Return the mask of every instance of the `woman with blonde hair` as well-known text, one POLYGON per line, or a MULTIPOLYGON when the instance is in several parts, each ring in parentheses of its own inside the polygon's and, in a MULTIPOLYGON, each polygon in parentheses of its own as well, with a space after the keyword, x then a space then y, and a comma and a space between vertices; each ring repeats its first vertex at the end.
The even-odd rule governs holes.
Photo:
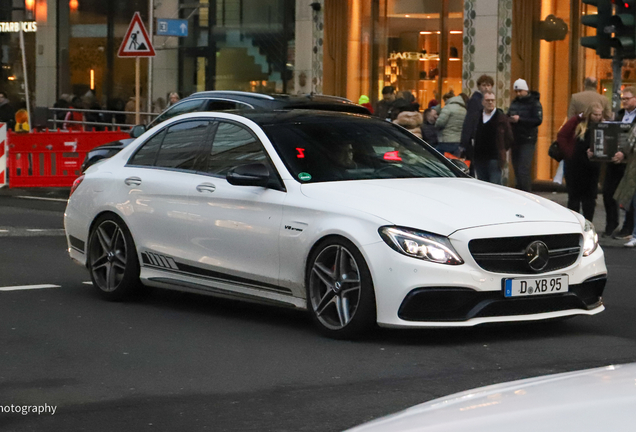
POLYGON ((568 196, 568 208, 581 213, 587 220, 592 221, 596 204, 600 167, 600 163, 589 161, 592 154, 590 147, 592 125, 601 122, 603 117, 603 106, 599 103, 591 103, 583 114, 573 116, 562 126, 557 135, 559 146, 564 155, 564 174, 568 196))

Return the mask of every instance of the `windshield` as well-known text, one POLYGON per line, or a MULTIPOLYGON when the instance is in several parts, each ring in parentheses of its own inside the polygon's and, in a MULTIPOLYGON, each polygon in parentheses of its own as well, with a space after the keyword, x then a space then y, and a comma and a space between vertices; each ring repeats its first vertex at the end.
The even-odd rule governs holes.
POLYGON ((348 119, 319 118, 314 121, 303 119, 303 123, 271 124, 263 128, 289 171, 295 178, 304 183, 350 180, 410 178, 455 177, 463 176, 459 170, 430 147, 407 132, 389 123, 354 118, 348 119))

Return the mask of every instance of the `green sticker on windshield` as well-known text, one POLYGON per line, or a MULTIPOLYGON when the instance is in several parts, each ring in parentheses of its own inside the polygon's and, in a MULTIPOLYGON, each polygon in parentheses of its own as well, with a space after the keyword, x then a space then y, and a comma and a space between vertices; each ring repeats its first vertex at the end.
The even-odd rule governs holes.
POLYGON ((298 174, 298 178, 303 181, 307 181, 311 180, 312 176, 308 173, 304 172, 302 172, 298 174))

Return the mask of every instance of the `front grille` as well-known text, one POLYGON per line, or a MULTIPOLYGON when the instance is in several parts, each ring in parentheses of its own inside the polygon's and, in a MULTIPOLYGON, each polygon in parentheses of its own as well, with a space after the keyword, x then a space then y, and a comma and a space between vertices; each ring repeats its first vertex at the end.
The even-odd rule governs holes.
POLYGON ((482 269, 496 273, 537 274, 544 273, 568 267, 576 262, 580 253, 582 237, 580 234, 560 234, 556 235, 527 236, 499 238, 476 239, 469 242, 469 249, 476 262, 482 269), (526 249, 533 241, 542 241, 549 249, 549 258, 546 267, 537 272, 531 268, 526 257, 526 249))
POLYGON ((590 310, 602 305, 602 297, 606 282, 606 274, 586 280, 579 284, 570 285, 568 293, 512 298, 504 297, 503 290, 495 291, 479 292, 469 288, 439 287, 416 288, 408 294, 399 308, 398 315, 403 320, 412 321, 459 322, 481 317, 491 317, 519 315, 528 315, 574 309, 590 310))

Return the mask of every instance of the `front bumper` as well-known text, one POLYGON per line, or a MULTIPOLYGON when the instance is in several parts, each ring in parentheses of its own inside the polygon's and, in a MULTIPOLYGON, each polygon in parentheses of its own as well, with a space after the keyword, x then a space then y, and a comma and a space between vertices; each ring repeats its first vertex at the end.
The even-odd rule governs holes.
POLYGON ((502 291, 479 292, 468 288, 417 288, 410 292, 405 298, 398 311, 399 318, 406 321, 434 321, 451 322, 466 321, 477 318, 532 315, 565 311, 576 309, 583 311, 592 311, 602 305, 602 296, 607 278, 603 276, 599 276, 569 287, 569 292, 561 294, 518 298, 505 298, 502 291))
MULTIPOLYGON (((569 289, 568 293, 520 298, 505 298, 503 292, 503 280, 507 278, 528 277, 528 274, 490 272, 483 269, 474 261, 467 245, 473 238, 493 238, 520 235, 520 226, 511 224, 488 227, 483 227, 456 232, 450 238, 454 248, 464 260, 464 264, 454 266, 433 263, 398 254, 383 242, 373 243, 362 248, 371 272, 375 289, 378 325, 385 327, 468 327, 486 323, 542 320, 574 315, 594 315, 604 310, 602 296, 607 276, 603 250, 599 247, 588 257, 579 256, 575 263, 565 268, 540 274, 540 276, 569 275, 569 289)), ((535 224, 527 235, 537 232, 544 234, 555 234, 578 232, 571 224, 535 224)))

